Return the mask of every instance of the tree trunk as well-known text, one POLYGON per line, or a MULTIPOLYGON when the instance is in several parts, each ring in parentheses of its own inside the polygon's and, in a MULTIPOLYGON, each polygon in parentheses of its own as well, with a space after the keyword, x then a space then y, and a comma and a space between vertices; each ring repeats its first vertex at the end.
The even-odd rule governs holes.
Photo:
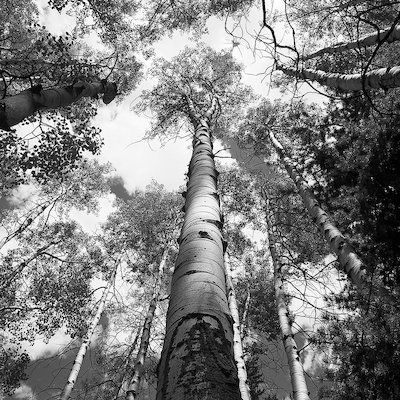
POLYGON ((89 97, 96 98, 99 94, 103 94, 103 102, 106 104, 110 103, 116 96, 116 84, 103 80, 98 82, 90 82, 78 81, 66 87, 53 89, 42 89, 41 85, 23 91, 15 95, 0 100, 0 129, 8 130, 12 127, 39 110, 46 109, 53 109, 68 106, 84 97, 89 97))
POLYGON ((247 383, 247 374, 243 352, 240 325, 239 315, 235 292, 232 279, 230 265, 229 256, 227 252, 225 254, 225 262, 226 280, 228 296, 228 302, 230 311, 234 322, 233 325, 234 355, 238 371, 239 387, 242 400, 251 400, 250 389, 247 383))
MULTIPOLYGON (((269 247, 274 269, 274 280, 276 304, 282 336, 283 343, 288 360, 294 400, 310 400, 309 394, 299 353, 297 349, 297 345, 294 339, 294 336, 289 319, 289 312, 285 302, 285 294, 282 276, 282 266, 276 250, 276 239, 272 229, 272 225, 267 214, 266 220, 267 224, 268 240, 269 247)), ((263 190, 263 196, 267 206, 267 212, 269 208, 268 199, 266 194, 263 190)))
POLYGON ((119 399, 118 398, 119 392, 120 392, 125 381, 125 377, 127 374, 127 370, 133 353, 136 347, 136 345, 140 337, 141 327, 139 327, 136 334, 135 338, 133 342, 129 348, 128 354, 124 357, 125 361, 122 366, 121 364, 120 370, 122 375, 119 378, 119 383, 116 390, 115 391, 115 400, 119 399))
POLYGON ((180 248, 175 270, 172 279, 165 340, 158 371, 157 400, 241 400, 238 385, 237 371, 233 354, 233 336, 232 321, 228 305, 223 261, 224 243, 221 232, 222 225, 217 188, 217 173, 213 159, 210 127, 212 119, 218 110, 218 101, 214 96, 210 108, 198 122, 193 141, 193 155, 189 166, 185 210, 185 217, 179 240, 180 248))
POLYGON ((248 314, 251 297, 251 295, 250 288, 247 288, 247 294, 244 306, 244 309, 240 326, 241 339, 242 341, 244 340, 247 322, 247 314, 248 314))
POLYGON ((271 131, 268 132, 272 143, 278 153, 281 160, 286 169, 296 186, 311 217, 318 227, 321 232, 325 237, 331 249, 337 256, 340 264, 342 268, 347 274, 354 284, 361 290, 364 286, 366 277, 365 266, 346 239, 331 221, 327 213, 321 208, 312 191, 305 181, 297 171, 291 160, 286 154, 281 144, 275 137, 271 131))
POLYGON ((276 69, 281 71, 290 76, 303 80, 308 80, 315 81, 324 86, 345 91, 359 91, 369 89, 382 89, 387 90, 391 88, 395 88, 400 86, 400 66, 396 66, 391 68, 382 68, 370 71, 364 74, 348 74, 330 73, 319 70, 304 69, 298 70, 295 68, 289 67, 277 66, 276 69))
POLYGON ((83 361, 85 355, 88 347, 89 347, 91 339, 100 319, 105 306, 106 300, 110 290, 114 282, 118 266, 117 262, 111 276, 108 281, 107 285, 102 294, 97 311, 83 340, 75 360, 71 371, 66 384, 60 396, 60 400, 68 400, 74 387, 76 380, 78 377, 83 361))
POLYGON ((303 57, 303 60, 308 60, 322 55, 327 53, 331 54, 341 52, 346 50, 357 49, 363 47, 369 47, 382 42, 389 43, 394 42, 400 40, 400 25, 396 25, 392 31, 392 27, 381 30, 372 34, 366 35, 355 41, 344 43, 343 42, 321 49, 318 51, 307 56, 303 57))
POLYGON ((140 345, 136 358, 134 367, 134 371, 127 390, 126 393, 126 400, 135 400, 137 393, 139 392, 141 380, 143 373, 143 368, 148 348, 150 337, 150 331, 159 297, 162 281, 169 249, 169 244, 165 248, 159 267, 151 301, 149 307, 143 326, 143 328, 140 345))

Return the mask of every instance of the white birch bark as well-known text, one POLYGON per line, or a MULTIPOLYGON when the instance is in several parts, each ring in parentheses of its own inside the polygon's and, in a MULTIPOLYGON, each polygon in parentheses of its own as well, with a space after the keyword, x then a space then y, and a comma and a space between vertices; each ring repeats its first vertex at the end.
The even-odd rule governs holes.
POLYGON ((106 303, 107 297, 114 282, 118 266, 117 263, 108 281, 107 285, 103 292, 101 299, 100 299, 97 311, 93 319, 85 336, 82 341, 82 343, 76 357, 72 368, 66 384, 60 396, 60 400, 67 400, 69 399, 79 374, 83 361, 84 357, 89 346, 93 335, 96 328, 100 319, 106 303))
POLYGON ((155 312, 159 298, 161 285, 169 249, 169 245, 168 243, 164 250, 162 258, 159 266, 155 285, 154 286, 152 298, 150 302, 147 314, 143 325, 143 329, 139 349, 135 360, 134 371, 126 392, 126 400, 135 400, 140 388, 141 379, 143 374, 143 368, 148 349, 150 337, 150 332, 155 312))
POLYGON ((111 83, 103 80, 98 82, 90 82, 78 81, 69 86, 60 88, 50 89, 44 89, 39 85, 30 89, 21 92, 15 95, 0 100, 0 129, 8 130, 12 127, 39 110, 52 109, 68 106, 84 97, 96 97, 100 94, 103 94, 103 103, 108 104, 114 99, 117 94, 115 83, 111 83))
POLYGON ((175 270, 172 279, 170 301, 167 316, 166 335, 158 372, 157 400, 240 400, 237 374, 232 345, 233 341, 232 320, 228 307, 223 260, 224 243, 221 231, 222 223, 217 191, 217 173, 213 159, 210 126, 211 122, 219 108, 218 100, 214 96, 210 108, 198 121, 193 141, 193 155, 189 166, 185 210, 185 217, 179 240, 180 248, 175 270))
POLYGON ((368 47, 382 42, 383 40, 387 43, 391 43, 400 40, 400 25, 396 25, 390 33, 391 28, 387 28, 371 34, 366 35, 357 40, 344 43, 345 42, 341 42, 336 44, 319 50, 302 58, 303 60, 307 60, 315 58, 324 54, 331 54, 341 52, 346 50, 357 49, 363 47, 368 47))
MULTIPOLYGON (((288 360, 289 367, 294 400, 310 400, 309 393, 305 379, 303 367, 300 358, 297 345, 294 339, 294 335, 289 320, 289 312, 285 302, 285 296, 284 285, 282 277, 282 266, 276 250, 276 239, 272 229, 272 225, 267 214, 266 220, 267 224, 269 248, 274 268, 274 278, 275 296, 276 304, 282 336, 283 343, 288 360)), ((268 198, 263 190, 263 195, 267 205, 267 210, 269 209, 268 202, 268 198)))
POLYGON ((319 70, 305 69, 298 70, 295 68, 289 67, 277 66, 276 69, 285 73, 286 75, 294 77, 301 80, 308 80, 315 81, 324 86, 345 91, 360 91, 366 89, 380 89, 387 90, 393 88, 400 87, 400 66, 396 66, 391 68, 382 68, 370 71, 364 74, 348 74, 330 73, 319 70))
POLYGON ((352 247, 341 233, 331 221, 327 213, 321 208, 312 191, 308 185, 298 172, 290 159, 286 154, 281 144, 275 137, 271 131, 269 131, 269 136, 284 166, 297 188, 310 215, 327 241, 332 251, 337 255, 339 263, 348 276, 359 289, 363 288, 366 278, 365 266, 352 247))
POLYGON ((228 302, 230 311, 234 322, 233 325, 233 337, 234 345, 233 347, 235 359, 238 371, 239 387, 242 400, 251 400, 250 389, 247 383, 247 374, 242 345, 242 341, 240 327, 240 321, 235 292, 232 279, 229 256, 227 252, 225 252, 225 262, 226 280, 228 296, 228 302))

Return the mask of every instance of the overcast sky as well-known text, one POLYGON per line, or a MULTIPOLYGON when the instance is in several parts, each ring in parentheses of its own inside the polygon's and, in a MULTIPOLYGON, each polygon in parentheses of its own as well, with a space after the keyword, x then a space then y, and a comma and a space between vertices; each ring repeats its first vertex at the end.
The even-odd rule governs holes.
MULTIPOLYGON (((93 124, 101 128, 105 144, 98 159, 102 162, 111 162, 116 169, 115 175, 121 178, 119 182, 123 184, 126 191, 132 191, 138 188, 142 189, 154 179, 165 186, 169 190, 177 189, 184 184, 184 176, 191 157, 191 139, 179 139, 169 142, 163 146, 156 140, 149 142, 141 140, 150 121, 143 116, 135 115, 131 110, 132 105, 140 94, 141 89, 151 87, 151 82, 144 81, 134 92, 119 104, 113 102, 106 106, 101 106, 93 124)), ((266 96, 270 99, 281 97, 278 89, 269 90, 268 83, 264 73, 270 65, 266 59, 260 60, 255 60, 251 51, 242 47, 234 49, 234 54, 246 67, 244 82, 252 86, 256 93, 266 96)), ((42 22, 53 34, 60 34, 72 28, 73 20, 65 14, 61 16, 47 7, 47 0, 37 0, 41 8, 42 22)), ((210 32, 203 40, 217 50, 232 47, 232 39, 225 31, 223 22, 213 18, 208 25, 210 32)), ((49 377, 44 378, 44 371, 49 371, 43 364, 34 371, 31 379, 9 399, 32 399, 33 389, 30 385, 35 382, 34 390, 36 394, 49 383, 49 377)), ((155 46, 157 55, 169 59, 179 53, 185 45, 192 44, 187 38, 176 33, 172 38, 167 38, 155 46)), ((30 351, 32 359, 55 353, 70 340, 68 336, 63 335, 60 331, 46 346, 40 339, 30 351)), ((93 216, 82 213, 77 213, 73 216, 90 231, 94 231, 100 222, 104 221, 107 215, 112 209, 113 195, 101 201, 102 211, 98 217, 93 216)), ((247 28, 255 32, 258 28, 258 22, 261 18, 260 11, 255 11, 247 28)), ((50 377, 63 382, 69 372, 65 370, 55 377, 50 377)), ((245 153, 241 152, 236 148, 233 153, 235 157, 244 157, 245 153)), ((47 399, 48 395, 43 394, 36 397, 35 400, 47 399)), ((216 150, 220 149, 221 145, 216 144, 216 150)), ((58 363, 69 360, 55 360, 58 363)))

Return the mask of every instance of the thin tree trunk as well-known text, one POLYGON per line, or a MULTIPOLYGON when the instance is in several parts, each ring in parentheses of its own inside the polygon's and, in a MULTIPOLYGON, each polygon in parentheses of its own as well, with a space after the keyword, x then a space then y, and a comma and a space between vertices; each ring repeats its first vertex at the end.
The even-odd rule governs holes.
POLYGON ((249 288, 247 288, 247 294, 244 306, 244 309, 240 326, 240 330, 241 336, 242 341, 243 341, 245 334, 246 327, 247 321, 247 316, 249 308, 251 297, 251 293, 249 288))
POLYGON ((92 82, 78 81, 69 86, 53 89, 44 89, 39 85, 21 92, 15 95, 0 100, 0 128, 4 130, 10 130, 11 127, 19 123, 26 118, 40 110, 51 109, 68 106, 84 97, 90 97, 94 98, 103 93, 103 102, 106 104, 110 103, 116 96, 116 84, 103 80, 98 82, 92 82))
POLYGON ((276 69, 281 71, 290 76, 303 80, 308 80, 315 81, 323 85, 328 87, 345 91, 360 91, 366 89, 382 89, 387 90, 391 88, 395 88, 400 86, 400 66, 396 66, 391 68, 382 68, 370 71, 364 74, 348 74, 330 73, 319 70, 304 69, 298 70, 295 68, 289 67, 277 66, 276 69))
POLYGON ((303 60, 308 60, 329 53, 329 54, 338 53, 346 50, 357 49, 363 47, 368 47, 383 42, 387 43, 391 43, 400 40, 400 25, 396 25, 392 31, 392 27, 384 29, 374 33, 366 35, 357 40, 345 43, 341 42, 331 46, 321 49, 318 51, 304 57, 303 56, 303 60))
MULTIPOLYGON (((267 214, 266 220, 267 224, 268 240, 269 248, 274 268, 274 281, 276 305, 277 309, 284 347, 288 360, 294 400, 310 400, 309 393, 305 379, 303 367, 290 323, 289 318, 289 312, 285 302, 285 294, 282 276, 282 266, 276 250, 276 239, 272 229, 272 225, 267 214)), ((267 212, 269 209, 268 199, 265 192, 263 190, 263 194, 267 207, 267 212)))
POLYGON ((235 292, 232 279, 229 256, 227 252, 225 252, 225 266, 229 308, 233 319, 233 325, 234 355, 238 371, 239 387, 242 400, 251 400, 250 389, 247 383, 247 372, 243 352, 240 325, 240 321, 235 292))
POLYGON ((74 387, 76 380, 78 377, 83 361, 85 355, 88 347, 89 347, 91 339, 100 319, 105 306, 106 300, 110 290, 114 282, 118 266, 118 262, 116 265, 109 280, 100 300, 98 308, 96 313, 85 336, 82 341, 82 343, 76 357, 72 368, 66 384, 60 396, 60 400, 68 400, 74 387))
POLYGON ((165 340, 158 371, 157 400, 241 400, 238 385, 237 370, 233 354, 233 339, 232 320, 228 306, 223 259, 224 243, 221 232, 222 224, 217 191, 217 173, 213 159, 210 126, 213 118, 218 110, 218 101, 214 96, 210 109, 199 119, 193 141, 193 155, 189 166, 185 210, 185 217, 179 240, 180 248, 172 281, 165 340))
POLYGON ((331 249, 337 256, 340 264, 342 268, 347 274, 352 281, 359 289, 363 288, 366 279, 365 266, 352 247, 341 233, 331 221, 329 216, 320 206, 311 189, 298 172, 290 159, 286 154, 281 144, 275 137, 271 131, 268 132, 272 143, 276 150, 282 162, 297 188, 310 215, 329 244, 331 249))
POLYGON ((162 280, 164 273, 167 258, 169 249, 169 245, 168 243, 164 250, 162 258, 159 267, 151 301, 149 307, 143 326, 143 328, 139 350, 136 357, 133 374, 126 392, 126 400, 135 400, 137 394, 140 388, 141 379, 143 374, 143 368, 147 353, 150 337, 150 332, 156 308, 159 298, 162 280))
POLYGON ((130 363, 132 355, 136 347, 136 345, 139 339, 142 328, 140 326, 137 331, 137 333, 133 342, 129 349, 129 351, 125 358, 126 360, 124 364, 121 368, 122 375, 119 379, 119 384, 115 392, 115 400, 118 400, 118 396, 124 383, 126 374, 127 374, 127 369, 130 363))

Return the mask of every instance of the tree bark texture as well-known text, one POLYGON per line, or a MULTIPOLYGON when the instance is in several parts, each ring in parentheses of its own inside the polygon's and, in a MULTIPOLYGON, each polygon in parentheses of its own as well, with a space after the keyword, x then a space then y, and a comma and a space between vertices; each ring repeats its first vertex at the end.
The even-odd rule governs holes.
POLYGON ((281 144, 275 137, 271 131, 268 132, 272 143, 276 150, 284 166, 297 188, 310 215, 327 241, 332 251, 337 255, 339 263, 348 276, 359 289, 363 289, 366 278, 365 266, 352 247, 341 233, 331 221, 327 213, 322 209, 309 186, 297 171, 291 160, 286 154, 281 144))
POLYGON ((141 379, 143 374, 143 368, 146 357, 150 339, 150 332, 155 312, 159 298, 161 285, 169 249, 169 245, 167 245, 164 250, 162 258, 159 267, 151 301, 150 302, 147 314, 143 325, 143 329, 139 349, 136 357, 133 374, 126 393, 126 400, 135 400, 140 388, 141 379))
POLYGON ((82 343, 76 357, 72 368, 66 384, 60 396, 60 400, 67 400, 69 399, 79 374, 83 361, 84 357, 89 346, 92 337, 101 317, 103 311, 106 303, 107 297, 114 282, 118 266, 117 263, 108 281, 107 285, 103 292, 101 299, 100 299, 97 311, 84 338, 83 337, 82 343))
POLYGON ((233 284, 231 271, 228 252, 225 252, 225 266, 229 308, 234 322, 233 325, 234 355, 238 371, 239 387, 242 400, 251 400, 250 389, 247 383, 247 372, 243 353, 239 314, 234 287, 233 284))
POLYGON ((274 277, 275 297, 277 310, 282 336, 283 343, 288 360, 290 374, 294 400, 310 400, 309 393, 305 379, 303 367, 293 333, 289 319, 289 312, 285 300, 285 296, 284 285, 282 275, 282 266, 276 248, 276 239, 272 228, 272 224, 269 218, 268 211, 268 199, 265 192, 263 190, 263 196, 267 206, 267 218, 266 216, 269 249, 273 263, 274 271, 274 277))
POLYGON ((331 46, 321 49, 318 51, 304 57, 303 56, 303 60, 307 60, 315 58, 324 54, 329 54, 338 53, 346 50, 357 49, 363 47, 367 47, 375 45, 383 42, 387 43, 391 43, 400 40, 400 25, 396 25, 392 31, 392 27, 370 34, 366 35, 357 40, 344 43, 345 42, 341 42, 331 46))
POLYGON ((222 222, 217 189, 217 173, 213 159, 210 127, 213 116, 218 111, 218 100, 214 98, 209 109, 198 122, 193 141, 193 155, 189 166, 185 208, 185 217, 179 240, 180 248, 175 270, 172 279, 170 301, 167 316, 165 341, 158 370, 157 400, 240 400, 237 373, 233 352, 233 323, 228 306, 223 258, 225 244, 222 237, 222 222))
POLYGON ((372 89, 381 89, 386 90, 400 86, 400 66, 396 66, 391 68, 382 68, 370 71, 363 74, 348 74, 330 73, 319 70, 305 69, 298 70, 295 68, 289 67, 277 66, 276 68, 286 74, 301 80, 308 80, 315 81, 324 86, 345 91, 358 91, 372 89))
POLYGON ((0 100, 0 129, 8 130, 12 127, 39 110, 52 109, 68 106, 84 97, 89 97, 96 98, 99 94, 103 94, 103 102, 106 104, 110 103, 116 96, 116 84, 103 80, 98 82, 90 82, 78 81, 66 87, 53 89, 44 89, 39 85, 27 90, 25 90, 15 95, 0 100))

